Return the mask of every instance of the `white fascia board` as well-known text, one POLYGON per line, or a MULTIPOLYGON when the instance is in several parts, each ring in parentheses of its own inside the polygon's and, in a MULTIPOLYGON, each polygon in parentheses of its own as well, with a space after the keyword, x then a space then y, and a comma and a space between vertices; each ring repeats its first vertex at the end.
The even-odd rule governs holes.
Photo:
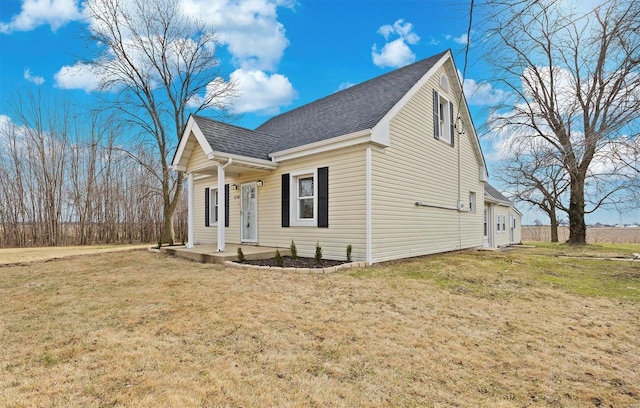
POLYGON ((326 152, 363 143, 372 143, 372 129, 364 129, 366 130, 359 131, 325 140, 272 153, 269 154, 273 161, 278 162, 303 157, 314 154, 326 152))
POLYGON ((217 161, 233 159, 233 165, 245 165, 273 170, 278 168, 279 164, 269 160, 255 158, 233 154, 222 152, 213 151, 206 155, 209 160, 217 161))
POLYGON ((386 146, 390 146, 390 122, 419 90, 422 88, 429 79, 448 59, 453 59, 449 50, 445 55, 424 74, 416 83, 384 116, 373 128, 372 140, 378 143, 386 146))
POLYGON ((173 164, 172 163, 171 168, 174 171, 179 171, 186 172, 186 166, 183 165, 173 164))
POLYGON ((172 163, 175 166, 183 166, 186 170, 186 165, 189 159, 185 157, 185 162, 183 162, 183 155, 191 134, 193 134, 206 155, 212 152, 212 149, 201 130, 195 121, 194 117, 190 115, 185 130, 180 140, 176 154, 172 163))
POLYGON ((479 139, 476 132, 472 117, 471 117, 466 97, 464 94, 463 86, 460 81, 454 59, 451 55, 450 49, 447 54, 451 61, 458 92, 462 93, 462 104, 458 108, 459 116, 461 111, 464 111, 465 120, 470 125, 465 127, 471 132, 470 136, 476 154, 481 164, 481 170, 480 181, 488 181, 488 173, 486 163, 479 139))

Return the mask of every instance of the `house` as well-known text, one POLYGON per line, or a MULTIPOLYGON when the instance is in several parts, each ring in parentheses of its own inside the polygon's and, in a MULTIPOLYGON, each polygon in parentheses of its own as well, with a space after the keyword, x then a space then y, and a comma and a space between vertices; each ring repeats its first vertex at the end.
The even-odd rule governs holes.
POLYGON ((223 252, 227 243, 287 248, 293 240, 301 256, 313 256, 316 244, 320 244, 326 259, 345 259, 347 246, 352 245, 352 259, 371 263, 466 248, 483 247, 483 211, 487 173, 481 148, 471 120, 451 52, 445 51, 274 117, 252 130, 198 116, 190 117, 172 162, 173 168, 187 173, 189 213, 188 246, 207 243, 216 245, 223 252))
POLYGON ((521 219, 522 215, 515 207, 512 202, 496 189, 487 182, 484 188, 484 242, 483 246, 496 248, 521 243, 521 219))

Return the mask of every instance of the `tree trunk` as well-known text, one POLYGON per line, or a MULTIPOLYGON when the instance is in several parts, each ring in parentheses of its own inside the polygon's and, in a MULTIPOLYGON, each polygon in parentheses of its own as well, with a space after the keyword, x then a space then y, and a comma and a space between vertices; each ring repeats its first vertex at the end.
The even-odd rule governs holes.
POLYGON ((556 243, 558 242, 558 224, 557 217, 555 209, 552 209, 549 214, 550 220, 550 222, 551 242, 556 243))
POLYGON ((570 233, 568 243, 573 244, 582 245, 586 244, 585 204, 584 197, 584 179, 581 177, 572 175, 571 178, 570 204, 568 213, 570 233))

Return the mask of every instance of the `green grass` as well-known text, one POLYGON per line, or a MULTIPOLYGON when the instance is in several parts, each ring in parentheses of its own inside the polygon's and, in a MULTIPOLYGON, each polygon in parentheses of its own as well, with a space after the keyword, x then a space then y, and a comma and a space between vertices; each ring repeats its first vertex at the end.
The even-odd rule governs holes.
POLYGON ((618 257, 622 254, 640 252, 640 245, 608 245, 575 248, 560 244, 518 249, 506 252, 487 252, 467 251, 449 254, 427 256, 408 260, 387 263, 371 268, 353 271, 352 276, 371 278, 402 278, 428 281, 436 286, 454 293, 469 293, 480 297, 505 298, 521 292, 523 288, 557 288, 573 294, 635 301, 640 300, 640 262, 602 259, 593 259, 601 257, 618 257))

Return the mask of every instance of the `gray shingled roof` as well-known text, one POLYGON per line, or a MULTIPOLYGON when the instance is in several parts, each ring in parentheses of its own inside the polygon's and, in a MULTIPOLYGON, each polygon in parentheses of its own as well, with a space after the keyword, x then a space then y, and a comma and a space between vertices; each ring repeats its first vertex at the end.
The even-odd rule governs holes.
POLYGON ((280 151, 371 128, 377 124, 383 117, 441 58, 446 51, 333 94, 272 118, 260 126, 255 130, 280 136, 274 151, 280 151))
POLYGON ((485 196, 489 196, 487 197, 492 198, 495 200, 507 203, 512 204, 512 202, 496 189, 494 187, 487 183, 485 183, 485 196))
POLYGON ((344 135, 374 127, 393 107, 444 55, 446 51, 335 93, 272 118, 254 130, 239 127, 199 116, 193 116, 214 151, 269 160, 268 154, 344 135))
POLYGON ((199 116, 193 116, 194 119, 212 148, 215 151, 255 158, 270 160, 268 154, 273 151, 274 147, 277 143, 278 137, 258 131, 255 131, 199 116))

